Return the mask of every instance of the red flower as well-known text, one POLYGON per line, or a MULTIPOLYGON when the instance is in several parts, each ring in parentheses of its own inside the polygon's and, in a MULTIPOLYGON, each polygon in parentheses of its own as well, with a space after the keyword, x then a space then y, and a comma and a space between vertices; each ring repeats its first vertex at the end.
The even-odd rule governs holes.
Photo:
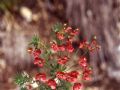
POLYGON ((64 45, 60 45, 59 47, 58 45, 59 50, 61 51, 65 51, 65 49, 64 45))
POLYGON ((91 79, 90 76, 92 74, 92 70, 88 68, 85 68, 83 72, 83 79, 86 80, 90 80, 91 79))
POLYGON ((89 43, 85 40, 81 42, 79 46, 79 48, 89 48, 90 44, 89 46, 89 43))
POLYGON ((61 56, 58 60, 58 64, 63 65, 67 63, 68 59, 68 57, 66 56, 62 57, 61 59, 61 56))
POLYGON ((90 44, 88 48, 90 50, 88 51, 94 52, 92 51, 96 50, 100 49, 100 47, 97 42, 96 39, 93 39, 90 44))
POLYGON ((80 90, 82 85, 80 84, 82 83, 75 83, 73 87, 73 90, 80 90))
POLYGON ((37 56, 38 58, 41 53, 41 50, 40 49, 36 49, 33 53, 33 54, 36 59, 37 56))
POLYGON ((68 72, 66 80, 67 80, 67 81, 72 83, 73 81, 73 83, 77 81, 77 78, 70 75, 69 74, 68 72))
POLYGON ((84 47, 84 44, 82 43, 80 43, 79 47, 80 49, 84 47))
POLYGON ((72 71, 68 74, 71 76, 77 78, 79 74, 77 71, 72 71))
POLYGON ((64 35, 61 33, 57 33, 57 37, 59 40, 63 40, 64 39, 64 35))
POLYGON ((27 50, 29 54, 30 52, 30 55, 33 51, 33 48, 29 47, 27 50))
POLYGON ((67 27, 65 30, 65 32, 69 32, 73 29, 71 27, 67 27))
POLYGON ((35 77, 35 79, 42 82, 46 82, 46 74, 44 73, 38 73, 35 77))
POLYGON ((80 66, 85 67, 87 66, 87 61, 86 57, 82 57, 78 60, 80 61, 78 62, 80 66))
POLYGON ((38 67, 43 67, 45 62, 43 59, 39 58, 35 58, 34 63, 34 64, 40 66, 38 67))
POLYGON ((76 82, 79 74, 77 71, 72 71, 69 73, 67 73, 67 79, 66 80, 70 82, 76 82))
POLYGON ((54 90, 54 88, 55 90, 57 85, 55 81, 56 80, 51 79, 50 78, 47 82, 47 84, 50 88, 54 90))
POLYGON ((74 49, 71 43, 69 41, 66 46, 67 51, 69 52, 73 52, 74 50, 74 49))
POLYGON ((71 31, 70 35, 74 36, 78 34, 78 32, 79 34, 78 29, 71 31))
POLYGON ((57 78, 61 79, 66 80, 66 74, 63 72, 57 72, 56 75, 57 78))
POLYGON ((68 39, 69 42, 72 42, 73 40, 72 36, 71 38, 70 36, 68 39))
POLYGON ((51 47, 54 51, 58 51, 59 49, 57 44, 55 43, 54 42, 51 46, 51 47))
POLYGON ((83 80, 91 80, 90 76, 86 74, 83 74, 83 78, 82 76, 83 80))

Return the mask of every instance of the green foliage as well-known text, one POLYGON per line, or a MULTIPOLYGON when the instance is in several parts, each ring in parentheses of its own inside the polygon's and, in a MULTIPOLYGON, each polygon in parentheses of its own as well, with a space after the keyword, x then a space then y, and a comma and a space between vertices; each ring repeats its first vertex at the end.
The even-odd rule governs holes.
POLYGON ((73 85, 71 83, 63 80, 60 80, 60 84, 62 85, 58 86, 58 90, 70 90, 70 87, 73 85))
POLYGON ((30 43, 30 45, 32 45, 36 48, 37 48, 40 41, 40 38, 36 35, 34 35, 30 43))
POLYGON ((52 28, 54 32, 58 32, 62 30, 63 28, 63 27, 62 23, 57 23, 52 27, 54 28, 52 28))
POLYGON ((22 88, 19 90, 28 90, 24 87, 20 87, 22 88))
POLYGON ((56 63, 52 64, 50 64, 51 66, 50 73, 51 77, 52 75, 54 79, 55 76, 55 72, 60 68, 60 65, 56 63))
POLYGON ((63 24, 58 22, 58 23, 55 24, 52 29, 53 31, 52 30, 51 35, 55 40, 58 44, 58 45, 62 44, 62 41, 57 38, 55 34, 55 33, 60 32, 62 31, 64 27, 63 24))
POLYGON ((0 9, 4 11, 5 10, 7 10, 14 9, 12 8, 16 6, 19 5, 20 2, 21 4, 22 0, 0 0, 0 9))
POLYGON ((15 78, 15 83, 21 86, 25 84, 24 83, 31 81, 30 80, 30 79, 27 75, 21 74, 17 74, 15 78))
MULTIPOLYGON (((49 58, 48 57, 53 53, 48 49, 46 51, 40 55, 42 58, 45 58, 45 60, 48 60, 49 58)), ((47 47, 48 48, 48 47, 47 47)))
POLYGON ((39 90, 53 90, 45 84, 41 83, 39 86, 39 90))

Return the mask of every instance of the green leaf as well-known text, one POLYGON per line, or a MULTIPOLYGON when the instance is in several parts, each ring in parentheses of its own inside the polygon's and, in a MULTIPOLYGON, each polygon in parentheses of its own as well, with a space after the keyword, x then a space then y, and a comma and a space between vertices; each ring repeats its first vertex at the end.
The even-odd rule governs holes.
POLYGON ((66 69, 65 65, 64 67, 63 65, 61 68, 61 71, 65 71, 66 69))
POLYGON ((70 89, 72 85, 71 83, 63 80, 60 80, 60 85, 61 83, 60 87, 59 85, 57 90, 70 90, 70 89))
POLYGON ((53 31, 56 32, 58 32, 62 30, 63 28, 63 27, 62 23, 56 23, 53 27, 53 31))
POLYGON ((7 11, 13 9, 13 7, 18 6, 21 2, 22 4, 22 0, 0 0, 0 10, 6 11, 7 9, 7 11))
POLYGON ((40 38, 36 35, 34 35, 30 43, 30 45, 32 45, 36 48, 37 48, 40 41, 40 38))
POLYGON ((45 84, 41 83, 40 82, 39 89, 40 90, 53 90, 45 84))
POLYGON ((23 87, 22 86, 20 90, 27 90, 27 88, 23 87))
POLYGON ((29 77, 22 75, 24 74, 19 74, 17 75, 16 75, 15 79, 15 83, 21 86, 25 83, 29 81, 30 81, 29 77))

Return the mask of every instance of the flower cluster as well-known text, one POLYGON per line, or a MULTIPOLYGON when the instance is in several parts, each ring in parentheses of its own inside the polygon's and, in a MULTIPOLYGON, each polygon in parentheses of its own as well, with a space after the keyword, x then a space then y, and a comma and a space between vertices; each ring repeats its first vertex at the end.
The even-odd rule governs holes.
POLYGON ((58 71, 56 74, 56 77, 60 79, 65 80, 69 82, 76 82, 79 75, 79 72, 75 71, 72 71, 68 73, 66 73, 58 71))
MULTIPOLYGON (((82 85, 79 79, 82 74, 82 80, 90 80, 90 76, 92 73, 92 71, 88 63, 88 59, 86 56, 86 52, 91 52, 99 48, 99 46, 95 38, 89 43, 86 41, 82 42, 81 41, 79 46, 76 50, 73 45, 73 40, 74 42, 76 35, 77 37, 80 31, 79 29, 73 29, 65 24, 66 25, 56 24, 53 28, 54 40, 53 40, 49 43, 47 43, 47 44, 41 41, 38 37, 34 37, 30 45, 32 45, 28 48, 28 52, 34 57, 34 62, 33 60, 34 65, 40 68, 40 71, 33 77, 35 78, 34 82, 36 82, 41 88, 43 87, 45 88, 41 90, 70 90, 72 87, 72 90, 80 90, 82 86, 82 85), (68 63, 69 62, 73 61, 73 57, 75 54, 79 57, 80 57, 77 61, 76 65, 80 67, 80 70, 72 70, 73 68, 70 67, 68 63), (81 56, 77 55, 77 53, 75 52, 82 50, 80 49, 84 49, 86 51, 81 56), (67 68, 70 68, 71 70, 67 70, 67 68), (71 85, 66 85, 68 83, 71 85), (43 72, 44 69, 46 71, 43 72), (65 88, 67 89, 62 89, 65 88), (63 83, 64 81, 64 85, 63 83)), ((31 87, 32 89, 32 86, 31 87)))

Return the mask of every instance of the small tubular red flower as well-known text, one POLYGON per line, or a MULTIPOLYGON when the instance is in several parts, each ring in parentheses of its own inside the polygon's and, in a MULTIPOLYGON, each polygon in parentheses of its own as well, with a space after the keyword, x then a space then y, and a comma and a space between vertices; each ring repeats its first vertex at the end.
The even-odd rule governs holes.
POLYGON ((90 44, 85 40, 81 42, 79 46, 80 49, 85 48, 89 48, 90 44))
POLYGON ((54 42, 51 46, 51 47, 54 51, 58 51, 59 49, 58 45, 55 43, 54 42))
POLYGON ((35 58, 34 63, 34 64, 40 66, 38 67, 43 67, 45 62, 43 59, 39 58, 35 58))
POLYGON ((69 41, 66 46, 67 51, 71 53, 75 50, 74 49, 71 43, 69 41))
POLYGON ((68 74, 71 76, 77 78, 79 74, 77 71, 72 71, 68 74))
POLYGON ((65 51, 65 46, 63 45, 59 45, 58 47, 60 51, 65 51))
POLYGON ((55 81, 56 80, 50 79, 47 81, 47 85, 52 89, 55 90, 57 85, 55 81))
POLYGON ((81 83, 74 83, 73 90, 80 90, 82 86, 81 83))
POLYGON ((68 73, 67 72, 67 76, 66 80, 70 82, 76 82, 79 74, 77 71, 72 71, 68 73))
POLYGON ((38 73, 37 75, 36 73, 35 79, 42 82, 46 82, 46 74, 44 73, 38 73))
POLYGON ((60 79, 66 80, 66 74, 64 72, 60 72, 60 71, 56 73, 56 77, 60 79))
POLYGON ((64 35, 61 33, 57 33, 57 37, 59 40, 63 40, 64 39, 64 35))
POLYGON ((85 57, 81 57, 78 62, 81 67, 86 67, 87 65, 87 58, 85 57))
POLYGON ((80 43, 79 47, 80 49, 84 47, 84 44, 82 43, 80 43))
POLYGON ((74 30, 72 31, 71 31, 70 35, 74 36, 78 34, 79 33, 78 30, 74 30))
POLYGON ((33 53, 33 54, 36 59, 37 56, 38 58, 41 53, 41 50, 40 49, 36 49, 33 53))
POLYGON ((77 78, 76 77, 72 77, 72 76, 68 74, 66 80, 69 82, 73 83, 77 81, 77 78))
POLYGON ((88 68, 85 68, 83 72, 83 80, 90 80, 91 79, 90 76, 92 74, 92 70, 88 68))
POLYGON ((83 80, 89 80, 87 81, 91 80, 91 78, 88 74, 83 74, 83 78, 82 76, 83 80))
POLYGON ((69 72, 71 73, 66 73, 67 75, 65 76, 67 76, 66 80, 69 82, 73 83, 77 81, 77 77, 79 76, 74 74, 73 76, 73 73, 69 72))
POLYGON ((66 64, 69 58, 66 56, 58 58, 58 64, 62 65, 66 64))
POLYGON ((71 27, 67 27, 64 31, 67 33, 71 31, 73 29, 71 27))
POLYGON ((92 51, 96 50, 100 49, 100 47, 97 42, 96 39, 93 39, 90 44, 88 48, 90 52, 94 52, 92 51))

